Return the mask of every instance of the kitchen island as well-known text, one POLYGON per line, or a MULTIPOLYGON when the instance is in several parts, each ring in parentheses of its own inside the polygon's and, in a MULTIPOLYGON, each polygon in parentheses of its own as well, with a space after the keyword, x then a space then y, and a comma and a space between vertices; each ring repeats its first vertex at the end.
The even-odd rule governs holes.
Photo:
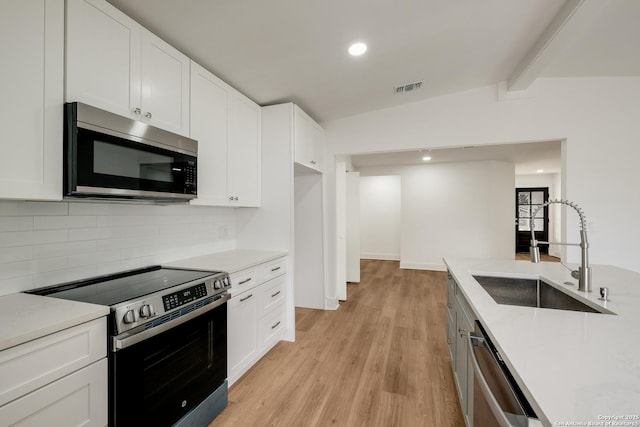
POLYGON ((475 316, 485 328, 526 397, 544 425, 617 425, 640 426, 640 343, 637 332, 640 328, 640 274, 611 266, 593 265, 593 293, 579 292, 568 270, 558 263, 533 264, 527 261, 444 258, 445 263, 457 286, 468 302, 475 316), (594 306, 598 306, 615 314, 589 313, 498 304, 473 277, 473 275, 541 279, 594 306), (601 285, 609 288, 609 302, 598 300, 601 285))

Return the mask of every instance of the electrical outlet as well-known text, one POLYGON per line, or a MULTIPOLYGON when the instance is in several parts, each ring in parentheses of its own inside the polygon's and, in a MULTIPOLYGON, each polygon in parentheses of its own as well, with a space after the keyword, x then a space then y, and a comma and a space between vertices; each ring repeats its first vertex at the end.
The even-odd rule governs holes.
POLYGON ((229 231, 229 227, 225 225, 223 225, 219 227, 219 237, 220 239, 224 239, 228 238, 229 231))
POLYGON ((587 231, 591 232, 595 232, 596 230, 595 223, 592 221, 587 221, 587 231))

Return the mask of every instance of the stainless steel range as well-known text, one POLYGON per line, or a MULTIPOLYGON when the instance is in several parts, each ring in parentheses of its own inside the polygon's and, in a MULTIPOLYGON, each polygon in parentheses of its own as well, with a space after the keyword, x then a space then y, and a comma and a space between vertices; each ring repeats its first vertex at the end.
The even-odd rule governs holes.
POLYGON ((110 306, 109 357, 109 426, 116 427, 135 425, 176 426, 205 426, 227 405, 227 325, 226 302, 229 298, 227 291, 230 281, 227 273, 153 266, 141 269, 33 290, 28 293, 110 306))

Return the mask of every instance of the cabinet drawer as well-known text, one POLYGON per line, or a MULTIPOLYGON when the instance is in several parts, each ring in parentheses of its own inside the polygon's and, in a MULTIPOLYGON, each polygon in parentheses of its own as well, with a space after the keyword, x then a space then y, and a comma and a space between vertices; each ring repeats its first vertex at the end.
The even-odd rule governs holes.
POLYGON ((106 318, 104 317, 10 348, 0 352, 0 405, 4 404, 100 359, 106 357, 106 318))
POLYGON ((286 283, 286 275, 282 275, 269 281, 261 286, 260 285, 259 298, 259 316, 262 316, 266 314, 277 306, 283 303, 285 299, 286 283))
POLYGON ((262 266, 262 281, 267 281, 284 274, 287 270, 286 258, 280 258, 280 259, 270 262, 262 266))
POLYGON ((230 275, 231 285, 231 295, 237 295, 256 286, 261 283, 260 276, 260 268, 252 268, 254 269, 244 270, 230 275))
POLYGON ((263 354, 267 352, 275 343, 279 341, 280 337, 285 325, 285 315, 284 304, 282 304, 267 315, 262 318, 260 322, 260 353, 263 354))
POLYGON ((108 399, 107 372, 107 359, 104 358, 95 363, 49 384, 5 405, 0 407, 0 424, 24 427, 34 427, 55 425, 60 426, 71 426, 104 427, 108 420, 107 403, 108 399))

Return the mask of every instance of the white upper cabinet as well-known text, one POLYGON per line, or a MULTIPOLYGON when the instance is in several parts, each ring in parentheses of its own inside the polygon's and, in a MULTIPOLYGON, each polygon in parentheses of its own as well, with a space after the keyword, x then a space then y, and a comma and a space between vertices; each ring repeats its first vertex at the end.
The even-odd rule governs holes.
POLYGON ((192 204, 247 207, 260 205, 261 125, 261 108, 198 64, 191 62, 191 137, 198 141, 198 198, 192 201, 192 204))
POLYGON ((260 206, 261 194, 260 176, 261 164, 261 107, 233 89, 231 96, 231 101, 229 113, 228 176, 228 189, 229 197, 233 197, 233 202, 240 206, 256 207, 260 206))
POLYGON ((296 174, 303 174, 322 173, 323 169, 324 145, 324 131, 321 126, 317 123, 302 110, 298 106, 294 106, 294 148, 295 170, 296 174))
POLYGON ((156 126, 184 135, 189 135, 189 107, 190 59, 148 31, 143 29, 142 33, 141 58, 141 99, 140 103, 143 119, 156 126))
POLYGON ((184 55, 142 27, 136 22, 104 0, 67 0, 66 45, 66 102, 79 101, 183 135, 189 135, 189 59, 184 55))
POLYGON ((191 138, 198 140, 198 167, 197 180, 198 198, 190 203, 197 204, 225 206, 231 204, 227 195, 227 151, 228 129, 228 110, 231 87, 197 64, 192 61, 191 70, 191 138))
POLYGON ((0 198, 52 200, 60 200, 62 196, 62 161, 64 57, 64 0, 32 0, 28 1, 0 1, 0 50, 3 60, 0 70, 0 92, 2 99, 0 110, 0 125, 2 129, 0 148, 4 154, 0 169, 0 198))

